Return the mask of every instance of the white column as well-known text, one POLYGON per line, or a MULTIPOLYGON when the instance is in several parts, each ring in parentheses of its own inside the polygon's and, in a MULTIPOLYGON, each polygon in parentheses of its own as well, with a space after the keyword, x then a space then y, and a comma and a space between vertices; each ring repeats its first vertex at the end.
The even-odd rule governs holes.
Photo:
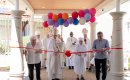
MULTIPOLYGON (((123 50, 121 49, 120 50, 114 49, 113 51, 112 49, 111 58, 111 80, 124 80, 123 77, 124 73, 123 62, 123 50)), ((112 48, 123 48, 122 33, 122 19, 125 13, 126 12, 111 12, 113 13, 109 13, 112 15, 113 19, 113 25, 112 40, 112 45, 113 47, 112 48)))
POLYGON ((15 10, 19 10, 19 0, 14 0, 16 1, 15 6, 15 10))
POLYGON ((94 23, 90 23, 90 36, 91 46, 92 48, 92 44, 93 42, 96 38, 96 25, 97 23, 95 21, 94 23))
POLYGON ((116 0, 116 12, 120 11, 120 0, 116 0))
POLYGON ((29 22, 30 30, 30 36, 35 35, 35 31, 34 22, 34 15, 31 15, 31 18, 29 22))
MULTIPOLYGON (((11 48, 11 52, 10 63, 10 79, 8 80, 23 80, 24 71, 23 67, 24 69, 23 65, 24 67, 23 62, 23 58, 22 49, 18 48, 11 48)), ((18 10, 13 10, 12 13, 12 19, 11 34, 11 47, 16 47, 23 46, 22 39, 22 31, 21 20, 22 16, 24 13, 24 11, 18 10)))

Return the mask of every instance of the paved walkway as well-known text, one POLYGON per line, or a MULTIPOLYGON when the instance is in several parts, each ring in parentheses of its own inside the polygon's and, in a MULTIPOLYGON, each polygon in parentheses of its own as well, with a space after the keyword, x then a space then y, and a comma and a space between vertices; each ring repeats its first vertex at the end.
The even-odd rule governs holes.
MULTIPOLYGON (((63 80, 76 80, 76 76, 73 70, 64 69, 63 72, 63 80)), ((85 80, 96 80, 95 75, 94 73, 90 72, 85 72, 87 73, 83 76, 85 76, 85 80)), ((9 80, 9 72, 0 72, 0 80, 9 80)), ((47 80, 47 73, 45 69, 44 69, 42 70, 41 71, 41 76, 42 80, 47 80)), ((127 72, 128 76, 126 76, 124 80, 130 80, 130 74, 128 71, 128 74, 127 72)), ((109 72, 106 80, 110 80, 110 75, 109 72)), ((24 80, 29 80, 26 74, 24 80)))

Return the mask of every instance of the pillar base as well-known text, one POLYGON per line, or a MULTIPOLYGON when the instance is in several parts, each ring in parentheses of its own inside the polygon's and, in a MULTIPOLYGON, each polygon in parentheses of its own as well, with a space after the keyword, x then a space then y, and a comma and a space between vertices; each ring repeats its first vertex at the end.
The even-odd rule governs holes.
POLYGON ((124 72, 111 72, 111 80, 124 80, 124 72))
POLYGON ((24 76, 24 72, 20 72, 22 73, 16 74, 10 73, 10 75, 9 80, 23 80, 24 76))

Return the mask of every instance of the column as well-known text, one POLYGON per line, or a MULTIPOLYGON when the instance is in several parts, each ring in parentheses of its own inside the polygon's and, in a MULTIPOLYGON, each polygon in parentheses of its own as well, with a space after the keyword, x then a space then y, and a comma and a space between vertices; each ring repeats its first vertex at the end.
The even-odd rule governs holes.
POLYGON ((31 18, 29 22, 30 30, 30 36, 35 35, 35 31, 34 22, 34 15, 31 15, 31 18))
MULTIPOLYGON (((118 49, 120 50, 115 49, 113 51, 112 49, 111 57, 111 61, 112 59, 111 64, 111 80, 124 80, 123 77, 124 73, 123 62, 123 49, 118 49)), ((125 13, 126 12, 113 12, 109 14, 113 17, 113 25, 112 40, 112 45, 113 47, 111 48, 123 48, 122 32, 122 19, 125 13)))
POLYGON ((11 46, 10 44, 11 48, 10 65, 10 78, 9 76, 10 79, 8 80, 23 80, 24 73, 23 56, 22 51, 24 51, 20 48, 12 48, 15 47, 23 46, 22 39, 22 31, 21 20, 22 16, 24 13, 24 11, 18 10, 13 10, 12 13, 12 19, 11 34, 11 46))
POLYGON ((90 23, 90 38, 91 46, 92 48, 92 44, 93 42, 96 38, 96 25, 97 23, 95 21, 94 23, 90 23))

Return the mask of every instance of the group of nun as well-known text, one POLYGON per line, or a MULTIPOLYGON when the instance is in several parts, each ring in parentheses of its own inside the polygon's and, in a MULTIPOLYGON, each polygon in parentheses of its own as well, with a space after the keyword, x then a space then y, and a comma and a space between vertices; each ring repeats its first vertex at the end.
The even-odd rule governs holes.
MULTIPOLYGON (((83 31, 83 37, 75 38, 73 32, 70 32, 70 35, 67 40, 66 43, 64 41, 60 34, 57 34, 57 30, 55 28, 52 35, 47 34, 46 36, 47 37, 42 40, 40 39, 40 35, 38 34, 36 34, 35 38, 33 35, 30 39, 30 41, 27 45, 27 47, 32 48, 37 48, 30 51, 32 50, 27 48, 26 55, 28 66, 28 68, 30 68, 30 64, 34 64, 33 68, 35 66, 37 70, 37 68, 35 64, 41 63, 40 64, 42 68, 46 67, 47 69, 46 68, 48 75, 48 80, 61 80, 63 77, 63 69, 65 66, 70 69, 74 69, 74 73, 75 72, 77 76, 76 80, 85 80, 84 76, 83 76, 86 70, 86 68, 89 68, 90 66, 90 54, 85 51, 90 50, 90 41, 87 36, 87 30, 85 34, 83 31), (72 52, 78 52, 70 55, 72 56, 69 57, 66 57, 65 55, 65 51, 68 50, 72 52), (34 38, 36 41, 36 45, 32 46, 31 43, 34 38), (31 62, 33 63, 29 63, 29 61, 31 62), (39 50, 37 51, 36 49, 37 49, 39 50), (34 61, 37 60, 39 61, 34 61)), ((29 76, 30 80, 33 80, 33 76, 32 69, 29 69, 29 76)), ((37 80, 41 80, 38 75, 41 73, 38 71, 37 71, 36 72, 37 80)))

